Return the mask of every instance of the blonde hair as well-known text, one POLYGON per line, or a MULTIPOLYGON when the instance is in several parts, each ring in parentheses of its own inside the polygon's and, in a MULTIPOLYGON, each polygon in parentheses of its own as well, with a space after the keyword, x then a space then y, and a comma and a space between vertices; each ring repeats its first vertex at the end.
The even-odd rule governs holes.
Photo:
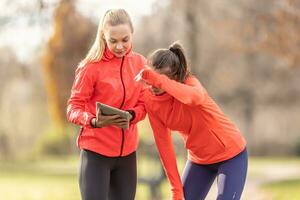
POLYGON ((78 67, 83 67, 88 63, 97 61, 101 60, 105 48, 104 31, 106 25, 116 26, 117 25, 124 24, 128 24, 130 27, 133 34, 133 30, 134 31, 131 19, 127 12, 123 9, 113 9, 106 11, 106 12, 98 26, 97 34, 94 42, 92 46, 83 60, 79 63, 78 67))

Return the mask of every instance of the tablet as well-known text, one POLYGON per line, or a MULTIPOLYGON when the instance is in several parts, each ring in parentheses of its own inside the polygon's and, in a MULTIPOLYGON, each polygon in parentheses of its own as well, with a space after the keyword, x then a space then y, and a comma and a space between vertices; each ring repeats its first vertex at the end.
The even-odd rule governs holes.
POLYGON ((121 128, 125 129, 128 129, 129 127, 129 120, 130 122, 131 117, 130 113, 127 111, 122 110, 108 105, 103 103, 97 102, 96 103, 96 111, 101 110, 101 114, 104 115, 117 115, 115 114, 119 115, 127 120, 128 122, 124 127, 121 128))

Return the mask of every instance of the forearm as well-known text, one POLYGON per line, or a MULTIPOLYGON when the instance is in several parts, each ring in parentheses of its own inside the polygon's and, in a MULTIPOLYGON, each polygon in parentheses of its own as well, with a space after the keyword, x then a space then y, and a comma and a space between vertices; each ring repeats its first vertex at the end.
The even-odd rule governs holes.
POLYGON ((131 123, 137 123, 145 118, 146 114, 146 111, 144 99, 144 93, 146 90, 146 88, 144 87, 139 90, 139 96, 137 102, 134 107, 133 107, 127 110, 132 110, 134 114, 134 118, 131 121, 131 123))
POLYGON ((137 106, 131 109, 130 110, 134 113, 133 116, 134 114, 133 118, 134 117, 131 121, 131 123, 137 123, 145 118, 146 114, 146 110, 144 105, 137 105, 137 106))
POLYGON ((149 84, 161 89, 165 91, 178 100, 183 103, 188 105, 195 106, 200 104, 204 102, 206 96, 206 92, 204 88, 194 85, 190 85, 178 82, 174 80, 169 79, 166 75, 162 75, 152 70, 145 70, 142 75, 143 79, 149 84))
POLYGON ((67 108, 67 120, 72 123, 77 124, 77 125, 86 127, 91 128, 91 120, 96 116, 91 113, 84 111, 81 107, 70 104, 69 104, 67 108))
POLYGON ((72 123, 82 126, 87 127, 91 127, 90 123, 92 118, 96 116, 93 113, 86 111, 86 105, 89 100, 90 100, 94 90, 95 77, 96 77, 95 73, 87 66, 85 67, 76 69, 75 78, 72 88, 70 97, 68 101, 67 110, 67 120, 72 123))
POLYGON ((170 130, 165 127, 164 126, 153 114, 149 113, 149 118, 151 126, 152 127, 155 141, 164 170, 171 186, 172 194, 172 199, 175 200, 179 200, 183 199, 183 188, 177 166, 176 157, 174 149, 172 142, 171 134, 170 130))
POLYGON ((177 164, 176 161, 176 157, 173 148, 170 149, 170 145, 166 144, 166 143, 158 145, 157 140, 156 141, 156 142, 159 147, 158 146, 160 156, 168 181, 171 187, 172 195, 172 199, 175 200, 179 200, 183 199, 183 188, 179 173, 178 172, 177 164))

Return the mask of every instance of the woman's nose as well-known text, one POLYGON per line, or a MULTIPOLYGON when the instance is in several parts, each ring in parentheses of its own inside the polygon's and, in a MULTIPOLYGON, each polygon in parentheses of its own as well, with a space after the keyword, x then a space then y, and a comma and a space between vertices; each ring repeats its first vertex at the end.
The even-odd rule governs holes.
POLYGON ((123 49, 123 45, 119 43, 116 45, 116 49, 123 49))

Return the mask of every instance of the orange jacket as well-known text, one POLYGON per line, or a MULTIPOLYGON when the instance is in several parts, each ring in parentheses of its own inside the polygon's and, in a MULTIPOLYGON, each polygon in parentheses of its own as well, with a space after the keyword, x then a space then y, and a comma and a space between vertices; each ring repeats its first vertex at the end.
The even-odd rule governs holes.
POLYGON ((109 157, 125 156, 137 150, 138 141, 137 128, 136 123, 144 118, 146 114, 144 104, 141 100, 143 90, 142 86, 134 81, 134 77, 144 65, 145 61, 144 57, 131 51, 131 50, 122 58, 115 57, 110 50, 106 48, 102 59, 98 62, 90 63, 82 68, 77 68, 70 98, 68 102, 67 111, 67 120, 83 127, 82 128, 77 140, 78 146, 83 149, 87 149, 109 157), (113 126, 109 126, 101 128, 92 128, 90 122, 96 113, 96 101, 97 101, 125 110, 133 110, 135 113, 135 118, 131 121, 129 129, 124 131, 120 128, 113 126))
POLYGON ((155 140, 166 174, 171 185, 174 200, 183 198, 183 189, 176 162, 176 158, 173 147, 170 130, 174 130, 179 131, 185 143, 185 147, 188 151, 188 157, 192 162, 200 164, 210 164, 220 162, 231 158, 240 153, 245 147, 245 141, 237 128, 224 114, 217 105, 210 97, 207 92, 200 83, 194 76, 189 76, 184 84, 170 79, 167 76, 159 74, 150 69, 146 69, 142 74, 142 78, 149 84, 162 89, 167 92, 159 96, 154 95, 148 89, 145 93, 144 99, 147 112, 154 135, 155 140))

